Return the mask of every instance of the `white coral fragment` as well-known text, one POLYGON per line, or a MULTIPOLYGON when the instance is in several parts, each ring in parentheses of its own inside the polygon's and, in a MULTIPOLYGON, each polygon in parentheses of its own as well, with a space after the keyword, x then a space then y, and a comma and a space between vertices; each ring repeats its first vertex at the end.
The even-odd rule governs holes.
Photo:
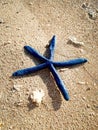
POLYGON ((75 46, 79 47, 80 46, 84 46, 84 43, 82 42, 77 41, 76 37, 72 36, 73 37, 69 37, 70 42, 71 40, 71 44, 73 44, 75 46))
POLYGON ((41 103, 45 94, 44 95, 44 91, 41 89, 38 89, 34 90, 30 96, 30 98, 33 104, 34 103, 37 105, 35 106, 39 106, 41 103))

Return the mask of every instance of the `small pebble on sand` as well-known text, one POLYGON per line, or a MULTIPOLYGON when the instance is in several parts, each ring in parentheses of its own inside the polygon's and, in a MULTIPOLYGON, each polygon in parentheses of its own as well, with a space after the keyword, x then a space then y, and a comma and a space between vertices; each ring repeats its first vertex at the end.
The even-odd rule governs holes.
POLYGON ((90 90, 90 87, 89 87, 85 90, 88 91, 90 90))
POLYGON ((87 108, 90 108, 90 105, 88 103, 87 108))
POLYGON ((82 49, 79 50, 81 51, 79 52, 84 53, 84 50, 82 49))
POLYGON ((10 42, 12 41, 7 41, 6 43, 5 41, 3 45, 5 46, 12 43, 10 42))
POLYGON ((0 130, 1 130, 1 128, 4 124, 1 120, 0 125, 0 130))
POLYGON ((82 8, 86 9, 89 5, 88 3, 83 3, 82 6, 82 8))
POLYGON ((32 5, 34 3, 30 2, 29 1, 29 5, 32 5))
POLYGON ((98 9, 96 9, 96 13, 98 13, 98 9))
POLYGON ((93 83, 94 86, 96 86, 96 83, 93 83))
POLYGON ((60 69, 59 72, 63 72, 67 70, 63 68, 64 69, 60 69))
POLYGON ((86 97, 82 97, 83 100, 86 100, 86 97))
POLYGON ((3 19, 0 18, 0 24, 4 23, 3 19))
POLYGON ((95 116, 95 112, 91 112, 90 111, 89 116, 95 116))
POLYGON ((14 85, 13 88, 13 90, 20 91, 21 87, 21 85, 14 85))

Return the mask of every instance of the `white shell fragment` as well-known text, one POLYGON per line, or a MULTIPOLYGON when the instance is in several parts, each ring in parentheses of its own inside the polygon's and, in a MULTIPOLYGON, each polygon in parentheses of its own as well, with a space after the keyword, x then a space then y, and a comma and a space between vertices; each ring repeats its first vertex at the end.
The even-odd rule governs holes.
POLYGON ((82 81, 79 81, 78 84, 83 85, 87 84, 86 83, 82 81))
POLYGON ((44 91, 41 89, 38 89, 34 90, 30 96, 30 98, 33 104, 34 103, 37 105, 35 106, 39 106, 41 103, 45 94, 44 95, 44 91))
POLYGON ((77 41, 76 37, 72 36, 73 37, 69 37, 69 39, 72 45, 73 44, 74 46, 81 47, 79 46, 84 46, 84 43, 82 42, 77 41))
POLYGON ((83 3, 82 8, 85 9, 86 13, 87 12, 90 19, 95 20, 97 17, 97 9, 92 8, 92 6, 88 3, 83 3))

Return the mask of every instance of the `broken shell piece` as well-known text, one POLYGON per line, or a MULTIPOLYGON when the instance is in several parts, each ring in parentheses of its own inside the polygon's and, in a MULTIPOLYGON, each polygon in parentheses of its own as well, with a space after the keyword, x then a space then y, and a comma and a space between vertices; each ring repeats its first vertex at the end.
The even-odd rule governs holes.
POLYGON ((82 6, 82 8, 87 9, 89 6, 89 4, 87 3, 83 3, 82 6))
POLYGON ((44 91, 41 89, 38 90, 37 88, 36 90, 34 90, 30 96, 30 98, 33 104, 34 103, 37 105, 35 106, 39 106, 41 103, 45 94, 44 95, 44 91))
POLYGON ((88 14, 90 19, 95 20, 97 17, 96 11, 90 9, 89 11, 88 9, 88 14))
POLYGON ((79 50, 81 51, 79 52, 84 53, 84 50, 82 49, 79 50))
POLYGON ((87 84, 86 83, 82 81, 79 81, 78 84, 83 85, 87 84))
POLYGON ((23 85, 14 85, 13 88, 13 90, 20 91, 20 90, 22 86, 23 85))
POLYGON ((82 42, 77 41, 76 37, 72 36, 73 37, 69 37, 69 39, 70 43, 77 47, 84 46, 84 43, 82 42))

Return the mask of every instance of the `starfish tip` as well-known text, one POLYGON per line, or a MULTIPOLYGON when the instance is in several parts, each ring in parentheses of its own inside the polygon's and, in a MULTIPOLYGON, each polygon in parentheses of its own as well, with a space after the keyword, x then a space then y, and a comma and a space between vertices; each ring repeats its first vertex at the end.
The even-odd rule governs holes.
POLYGON ((17 72, 15 72, 11 75, 13 76, 17 76, 17 72))
POLYGON ((52 40, 53 41, 55 41, 56 37, 57 36, 53 35, 52 40))
POLYGON ((53 34, 53 38, 56 38, 55 34, 54 36, 53 34))
POLYGON ((88 62, 88 61, 85 57, 84 60, 83 58, 84 62, 88 62))
POLYGON ((27 49, 28 46, 24 46, 24 49, 27 49))
POLYGON ((70 99, 69 95, 68 95, 65 97, 66 101, 69 101, 70 99))

